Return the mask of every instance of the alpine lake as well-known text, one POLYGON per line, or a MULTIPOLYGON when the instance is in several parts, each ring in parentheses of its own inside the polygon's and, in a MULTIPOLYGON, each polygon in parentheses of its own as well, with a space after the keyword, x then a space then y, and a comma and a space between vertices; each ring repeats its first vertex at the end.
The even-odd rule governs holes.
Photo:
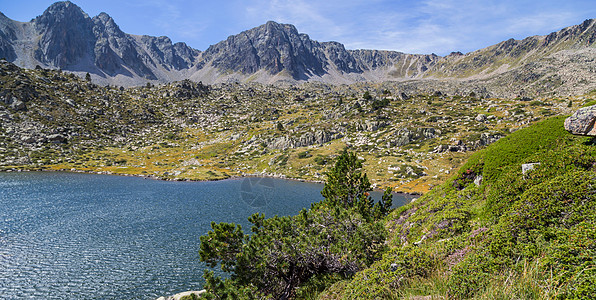
MULTIPOLYGON (((211 221, 239 223, 248 234, 251 225, 246 218, 258 212, 270 217, 276 215, 293 215, 321 199, 322 184, 270 178, 254 177, 207 182, 184 182, 151 180, 146 178, 59 172, 0 172, 0 299, 38 298, 43 299, 153 299, 189 290, 201 289, 203 282, 202 274, 206 267, 199 259, 199 237, 209 232, 211 221)), ((413 196, 394 193, 392 204, 396 207, 411 201, 413 196)), ((381 192, 371 192, 373 199, 381 199, 381 192)))

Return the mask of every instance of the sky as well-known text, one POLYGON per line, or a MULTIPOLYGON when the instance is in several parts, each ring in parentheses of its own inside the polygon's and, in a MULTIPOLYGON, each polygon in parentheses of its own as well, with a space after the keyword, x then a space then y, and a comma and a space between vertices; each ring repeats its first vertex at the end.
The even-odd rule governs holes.
MULTIPOLYGON (((347 49, 364 49, 393 50, 408 53, 446 55, 456 50, 465 53, 486 47, 511 38, 520 39, 534 35, 544 35, 568 26, 579 24, 586 19, 596 18, 596 3, 592 0, 427 0, 423 1, 351 0, 208 0, 72 0, 91 17, 106 11, 125 33, 170 37, 173 42, 184 42, 194 48, 202 51, 229 36, 263 24, 270 20, 295 25, 299 32, 308 34, 310 38, 320 42, 336 41, 345 45, 347 49)), ((0 11, 13 20, 28 21, 39 15, 55 1, 37 0, 0 0, 0 11)))

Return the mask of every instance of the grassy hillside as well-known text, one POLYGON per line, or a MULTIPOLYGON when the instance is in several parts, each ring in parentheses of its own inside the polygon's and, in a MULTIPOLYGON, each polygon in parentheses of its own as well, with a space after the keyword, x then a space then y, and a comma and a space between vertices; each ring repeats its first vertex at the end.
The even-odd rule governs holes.
POLYGON ((512 134, 471 156, 453 177, 424 196, 392 213, 386 219, 386 227, 390 233, 389 244, 390 250, 369 268, 359 272, 350 280, 340 281, 329 288, 318 298, 327 299, 364 299, 397 298, 422 299, 419 297, 461 299, 465 298, 488 299, 593 299, 596 295, 596 174, 596 147, 592 138, 571 136, 563 128, 564 117, 553 117, 512 134), (522 173, 524 163, 537 163, 532 170, 522 173))

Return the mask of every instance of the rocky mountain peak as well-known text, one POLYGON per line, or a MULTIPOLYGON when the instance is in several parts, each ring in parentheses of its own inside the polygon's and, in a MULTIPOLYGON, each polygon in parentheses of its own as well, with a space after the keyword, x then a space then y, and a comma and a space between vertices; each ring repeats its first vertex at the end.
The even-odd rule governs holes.
POLYGON ((272 39, 279 38, 284 38, 287 40, 291 37, 310 38, 305 34, 300 34, 294 25, 290 24, 284 24, 278 23, 274 21, 269 21, 263 25, 255 28, 251 30, 259 33, 264 30, 265 32, 265 37, 272 39))
POLYGON ((294 79, 305 79, 310 75, 315 74, 320 75, 324 73, 324 56, 319 43, 311 40, 304 34, 299 34, 296 28, 292 25, 270 21, 265 24, 243 32, 237 35, 231 36, 226 40, 210 47, 206 50, 204 56, 207 60, 212 59, 212 65, 222 71, 233 71, 245 74, 255 73, 260 70, 264 70, 273 75, 285 71, 294 79))
POLYGON ((34 26, 41 36, 34 55, 37 60, 47 65, 52 65, 61 68, 76 64, 85 56, 92 47, 93 41, 93 23, 91 19, 82 9, 71 2, 67 1, 53 3, 44 13, 33 20, 34 26))
POLYGON ((115 23, 114 19, 105 12, 101 12, 100 14, 92 18, 95 28, 94 26, 95 35, 100 36, 105 34, 109 36, 122 36, 126 35, 120 30, 119 26, 115 23))
POLYGON ((100 22, 106 25, 113 27, 118 27, 118 26, 113 19, 113 18, 106 13, 105 12, 101 12, 100 14, 92 18, 96 22, 100 22))
POLYGON ((79 7, 73 3, 69 1, 64 1, 60 2, 57 2, 53 4, 45 10, 43 14, 35 18, 34 20, 36 24, 40 28, 42 28, 56 25, 57 24, 65 22, 69 25, 82 22, 90 22, 89 16, 79 7))

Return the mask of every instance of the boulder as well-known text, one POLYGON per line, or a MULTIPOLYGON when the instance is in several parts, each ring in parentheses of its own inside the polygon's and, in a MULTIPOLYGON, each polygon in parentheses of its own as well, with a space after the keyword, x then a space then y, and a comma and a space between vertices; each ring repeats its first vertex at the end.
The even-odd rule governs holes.
POLYGON ((432 152, 435 153, 441 153, 449 151, 450 147, 447 145, 441 144, 442 145, 438 145, 432 152))
POLYGON ((483 176, 481 175, 477 175, 475 179, 474 178, 474 183, 476 186, 480 186, 482 184, 483 176))
POLYGON ((67 138, 64 136, 60 134, 51 134, 53 135, 48 135, 47 138, 50 142, 58 144, 59 143, 65 143, 67 142, 67 138))
POLYGON ((188 291, 176 294, 172 296, 164 297, 160 297, 155 300, 178 300, 182 298, 182 297, 189 296, 192 294, 193 294, 198 297, 201 297, 199 296, 207 291, 205 290, 202 290, 198 291, 188 291))
POLYGON ((577 111, 571 116, 566 119, 564 125, 565 129, 572 134, 577 135, 596 136, 596 130, 594 126, 596 119, 596 105, 582 108, 577 111))
POLYGON ((535 163, 530 163, 522 164, 522 174, 526 174, 529 171, 534 169, 535 167, 536 166, 542 164, 539 162, 535 163))
POLYGON ((10 108, 16 111, 18 111, 25 110, 26 108, 25 103, 19 100, 16 100, 10 104, 10 108))

